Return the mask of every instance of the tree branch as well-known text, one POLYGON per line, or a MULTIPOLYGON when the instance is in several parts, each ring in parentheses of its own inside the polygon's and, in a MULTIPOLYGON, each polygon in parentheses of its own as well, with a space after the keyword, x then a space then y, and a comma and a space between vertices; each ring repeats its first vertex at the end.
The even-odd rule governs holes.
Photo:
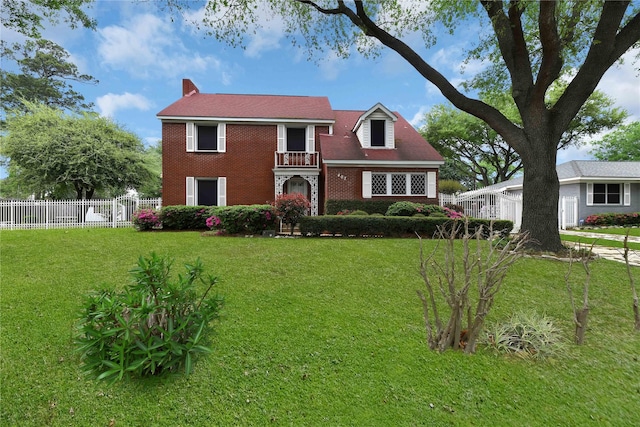
POLYGON ((544 103, 544 99, 546 91, 549 87, 559 76, 562 69, 563 61, 561 55, 562 48, 558 31, 558 24, 555 16, 556 10, 556 1, 544 1, 540 3, 539 22, 539 30, 542 47, 542 61, 535 86, 533 96, 536 102, 540 102, 544 103))

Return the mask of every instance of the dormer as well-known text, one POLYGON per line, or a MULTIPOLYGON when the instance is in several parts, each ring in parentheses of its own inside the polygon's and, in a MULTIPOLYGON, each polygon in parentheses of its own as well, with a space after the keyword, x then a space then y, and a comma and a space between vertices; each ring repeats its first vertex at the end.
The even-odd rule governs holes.
POLYGON ((379 102, 359 117, 353 129, 360 143, 363 148, 387 149, 391 149, 395 148, 395 143, 394 124, 397 120, 397 116, 383 105, 379 102))

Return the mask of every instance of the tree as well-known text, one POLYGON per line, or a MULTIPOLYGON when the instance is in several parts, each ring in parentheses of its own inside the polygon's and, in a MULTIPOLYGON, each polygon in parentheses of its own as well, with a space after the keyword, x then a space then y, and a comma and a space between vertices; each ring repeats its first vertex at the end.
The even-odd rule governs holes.
POLYGON ((0 73, 0 84, 2 88, 0 95, 0 100, 5 111, 15 109, 26 112, 27 108, 23 101, 39 102, 62 109, 77 111, 90 109, 94 104, 85 102, 84 96, 74 90, 67 82, 71 80, 83 83, 95 84, 99 82, 91 76, 79 73, 76 65, 68 61, 70 55, 60 46, 53 42, 42 39, 27 41, 24 45, 17 43, 10 46, 3 42, 0 43, 0 56, 4 59, 15 61, 21 73, 14 73, 3 69, 0 73))
MULTIPOLYGON (((447 105, 438 105, 425 115, 425 123, 420 132, 446 159, 450 159, 460 173, 466 175, 466 179, 478 184, 482 187, 509 180, 523 169, 522 160, 516 151, 498 134, 484 122, 464 112, 447 105)), ((601 91, 594 91, 562 136, 558 144, 558 149, 563 149, 573 145, 580 145, 586 138, 604 130, 620 125, 627 116, 626 111, 613 107, 614 101, 601 91)), ((498 106, 503 114, 515 123, 522 125, 516 106, 508 93, 493 94, 491 102, 483 96, 482 101, 498 106)), ((557 86, 550 90, 547 103, 553 105, 561 93, 557 86)))
POLYGON ((596 159, 611 161, 640 161, 640 122, 636 121, 627 125, 621 126, 616 130, 602 137, 600 140, 593 143, 594 148, 591 152, 596 159))
POLYGON ((109 119, 100 117, 93 113, 70 115, 51 107, 40 104, 29 103, 29 114, 12 114, 7 119, 7 134, 1 138, 0 153, 8 160, 9 170, 13 175, 13 179, 22 185, 23 192, 28 190, 36 194, 49 196, 74 191, 78 199, 90 199, 97 190, 110 197, 147 182, 151 175, 144 162, 143 146, 138 137, 120 127, 109 119))
POLYGON ((40 30, 43 29, 43 21, 48 21, 52 23, 57 23, 61 18, 73 28, 75 28, 80 25, 89 28, 95 28, 96 22, 91 18, 82 10, 83 6, 91 4, 94 0, 1 0, 0 7, 0 15, 3 26, 16 31, 28 37, 39 39, 41 36, 40 30))
POLYGON ((153 145, 146 147, 143 155, 146 168, 149 170, 150 174, 149 180, 145 181, 137 190, 141 197, 161 197, 162 179, 162 144, 160 140, 153 145))
MULTIPOLYGON (((329 49, 344 58, 354 50, 367 54, 377 52, 383 46, 395 51, 438 89, 455 107, 484 121, 520 155, 524 169, 522 229, 527 231, 540 249, 554 251, 562 250, 557 221, 559 183, 555 167, 559 141, 606 71, 616 63, 625 52, 637 45, 640 38, 640 14, 630 1, 501 1, 433 0, 429 2, 377 1, 345 1, 279 0, 260 1, 254 0, 212 0, 207 2, 204 23, 213 36, 238 46, 263 23, 266 17, 278 16, 283 20, 285 30, 295 44, 305 44, 311 54, 329 49), (485 92, 509 89, 522 121, 522 125, 513 122, 494 106, 463 92, 401 39, 409 33, 421 33, 426 43, 433 43, 438 22, 453 33, 458 25, 466 25, 472 20, 482 20, 477 47, 470 51, 471 58, 488 58, 492 65, 471 81, 468 87, 485 92), (552 85, 566 76, 569 84, 551 107, 546 102, 546 95, 552 85)), ((189 7, 190 1, 168 0, 169 6, 179 8, 189 7)))

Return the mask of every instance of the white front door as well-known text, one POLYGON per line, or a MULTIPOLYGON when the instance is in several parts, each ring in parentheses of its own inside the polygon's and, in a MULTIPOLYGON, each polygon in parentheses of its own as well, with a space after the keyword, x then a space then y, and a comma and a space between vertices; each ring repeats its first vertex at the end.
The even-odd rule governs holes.
POLYGON ((292 193, 299 193, 308 199, 308 188, 307 181, 301 178, 292 178, 287 181, 287 193, 291 194, 292 193))

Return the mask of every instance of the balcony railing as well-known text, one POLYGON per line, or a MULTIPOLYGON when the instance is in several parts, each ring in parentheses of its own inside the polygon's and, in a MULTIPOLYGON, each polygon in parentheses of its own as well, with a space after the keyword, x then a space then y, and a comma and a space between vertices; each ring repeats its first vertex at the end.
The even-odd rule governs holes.
POLYGON ((275 152, 275 168, 319 168, 319 152, 275 152))

